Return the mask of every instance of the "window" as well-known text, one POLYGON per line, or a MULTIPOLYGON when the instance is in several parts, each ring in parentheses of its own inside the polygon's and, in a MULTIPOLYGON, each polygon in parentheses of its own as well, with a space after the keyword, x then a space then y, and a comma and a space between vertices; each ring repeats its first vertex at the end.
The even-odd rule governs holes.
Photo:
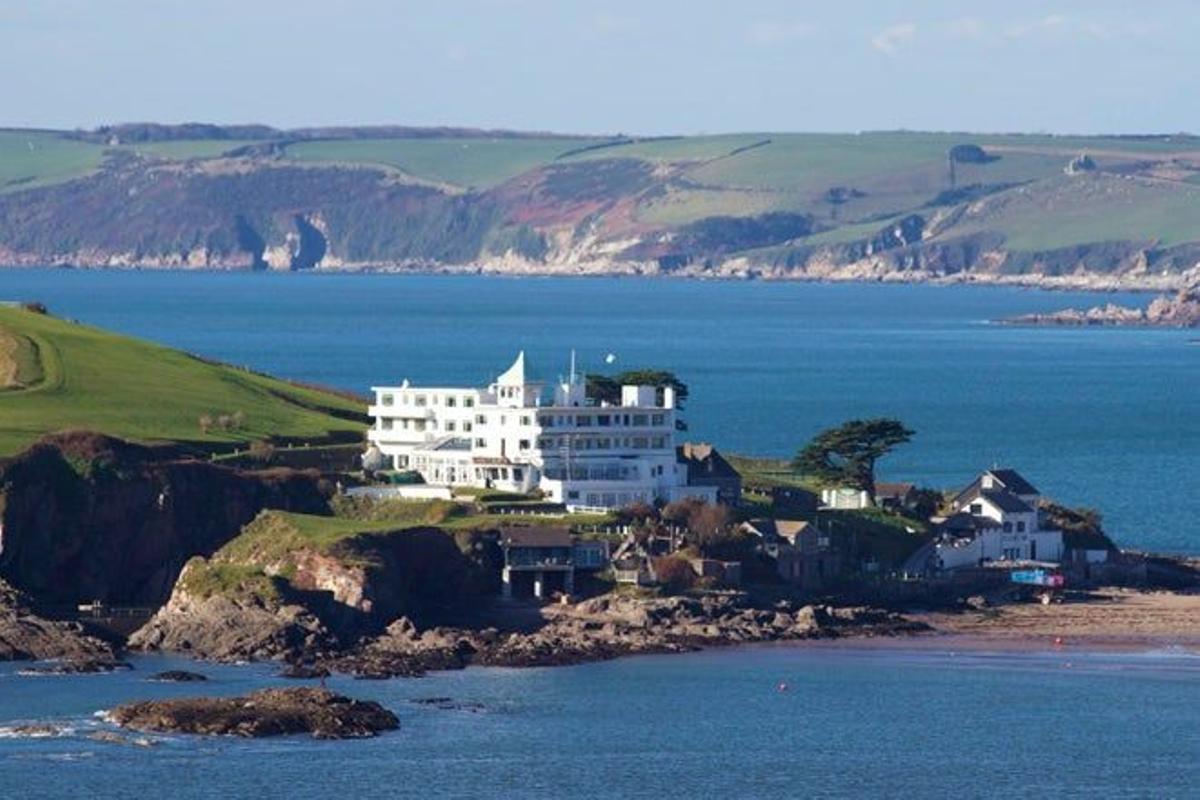
POLYGON ((463 397, 463 406, 469 408, 474 406, 474 397, 463 397))
POLYGON ((425 395, 415 395, 415 405, 419 407, 424 407, 427 403, 427 399, 425 395))
POLYGON ((446 421, 445 426, 446 431, 450 432, 454 432, 456 429, 456 425, 455 421, 449 420, 451 421, 446 421))
POLYGON ((457 404, 456 398, 453 396, 447 396, 445 400, 445 405, 448 407, 455 407, 457 404))
POLYGON ((512 472, 512 477, 514 481, 519 481, 523 480, 523 470, 519 468, 514 468, 512 472))
POLYGON ((579 497, 579 490, 571 490, 566 493, 569 500, 577 500, 579 497))
POLYGON ((551 415, 543 415, 538 417, 538 424, 543 427, 548 428, 554 427, 554 417, 551 415))
POLYGON ((531 424, 531 418, 527 415, 522 415, 519 420, 519 424, 523 426, 527 426, 531 424))
POLYGON ((381 404, 384 406, 392 406, 394 401, 394 396, 391 394, 383 394, 381 397, 381 404))
POLYGON ((521 439, 518 443, 518 450, 524 451, 530 449, 530 441, 527 439, 521 439))
POLYGON ((664 415, 660 413, 652 414, 652 425, 659 426, 664 424, 664 415))
POLYGON ((606 427, 611 425, 611 417, 608 415, 597 415, 596 420, 597 426, 606 427))
POLYGON ((1003 528, 1004 532, 1009 533, 1007 532, 1012 532, 1013 528, 1013 524, 1010 522, 1003 522, 1003 528))
POLYGON ((462 428, 463 432, 472 432, 472 423, 469 421, 463 421, 462 428))
POLYGON ((970 506, 970 513, 973 515, 982 515, 982 503, 972 503, 970 506))
POLYGON ((475 418, 476 425, 477 424, 483 425, 486 424, 486 416, 482 414, 478 414, 475 418))
POLYGON ((1026 532, 1026 523, 1023 521, 1018 521, 1016 524, 1016 528, 1018 532, 1026 532))
POLYGON ((487 446, 486 439, 482 438, 476 438, 474 444, 475 447, 480 448, 484 448, 487 446))
POLYGON ((381 428, 384 430, 392 430, 394 422, 392 418, 381 418, 381 428))
POLYGON ((644 414, 635 414, 632 418, 634 426, 644 426, 648 424, 648 416, 644 414))
POLYGON ((580 427, 584 427, 592 425, 592 419, 590 415, 578 415, 576 418, 576 426, 580 427))

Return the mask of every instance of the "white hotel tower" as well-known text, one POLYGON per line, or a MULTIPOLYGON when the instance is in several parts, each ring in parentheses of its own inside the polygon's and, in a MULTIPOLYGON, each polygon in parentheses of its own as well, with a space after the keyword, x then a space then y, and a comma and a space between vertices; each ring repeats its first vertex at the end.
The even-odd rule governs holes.
POLYGON ((595 404, 585 397, 585 386, 572 368, 569 379, 555 387, 552 404, 545 404, 544 384, 528 378, 523 351, 511 366, 485 389, 413 387, 406 380, 399 387, 373 387, 376 402, 367 409, 374 422, 367 437, 391 462, 393 469, 418 471, 429 485, 488 487, 519 492, 541 489, 549 499, 573 510, 617 508, 636 502, 670 501, 690 497, 715 502, 714 488, 687 485, 687 467, 677 462, 674 436, 676 427, 675 390, 650 386, 622 386, 621 405, 595 404))

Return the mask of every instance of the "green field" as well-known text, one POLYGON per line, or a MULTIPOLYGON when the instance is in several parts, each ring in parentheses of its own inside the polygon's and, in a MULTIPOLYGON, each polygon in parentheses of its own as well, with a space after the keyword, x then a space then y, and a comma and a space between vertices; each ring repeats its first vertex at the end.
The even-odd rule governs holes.
POLYGON ((364 425, 331 415, 329 411, 364 413, 365 408, 351 399, 202 360, 162 346, 11 307, 1 307, 0 332, 29 339, 37 349, 40 380, 27 388, 0 392, 0 454, 11 454, 47 433, 69 429, 85 429, 143 442, 184 441, 203 443, 246 442, 273 436, 319 439, 331 433, 363 430, 364 425), (237 429, 202 431, 198 420, 203 416, 238 415, 243 421, 237 429))
POLYGON ((104 148, 97 145, 66 139, 56 134, 40 132, 0 131, 0 193, 58 182, 85 175, 99 167, 104 155, 104 148))
POLYGON ((548 138, 532 138, 494 139, 465 137, 429 139, 367 139, 301 142, 287 147, 288 155, 299 162, 375 164, 398 169, 420 179, 467 188, 487 188, 527 171, 552 162, 559 156, 573 149, 587 146, 599 140, 548 138))
POLYGON ((240 147, 258 143, 252 140, 177 140, 150 142, 122 145, 121 149, 159 158, 179 160, 213 158, 240 147))

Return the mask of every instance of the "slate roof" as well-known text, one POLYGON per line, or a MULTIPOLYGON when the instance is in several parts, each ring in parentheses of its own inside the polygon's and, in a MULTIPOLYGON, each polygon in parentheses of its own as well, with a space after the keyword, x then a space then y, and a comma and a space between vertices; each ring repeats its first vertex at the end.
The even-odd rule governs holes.
POLYGON ((1011 469, 994 469, 987 471, 1011 493, 1022 496, 1041 494, 1037 489, 1015 470, 1011 469))
POLYGON ((501 542, 502 546, 545 548, 559 548, 572 546, 572 539, 569 529, 565 528, 545 526, 530 526, 526 527, 510 527, 501 529, 501 542))
POLYGON ((986 499, 1006 513, 1027 513, 1033 510, 1027 503, 1008 490, 987 489, 979 491, 979 496, 986 499))

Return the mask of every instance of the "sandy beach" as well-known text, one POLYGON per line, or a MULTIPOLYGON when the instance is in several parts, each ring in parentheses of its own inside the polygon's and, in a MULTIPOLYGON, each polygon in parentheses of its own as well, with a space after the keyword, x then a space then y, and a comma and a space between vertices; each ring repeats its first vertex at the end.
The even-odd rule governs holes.
POLYGON ((1200 593, 1142 592, 1125 589, 1109 588, 1095 591, 1085 600, 1049 604, 1023 603, 958 613, 937 612, 907 615, 933 626, 935 633, 917 638, 931 644, 944 645, 953 640, 955 646, 1030 649, 1065 647, 1096 649, 1143 649, 1161 647, 1180 647, 1200 652, 1200 593))

